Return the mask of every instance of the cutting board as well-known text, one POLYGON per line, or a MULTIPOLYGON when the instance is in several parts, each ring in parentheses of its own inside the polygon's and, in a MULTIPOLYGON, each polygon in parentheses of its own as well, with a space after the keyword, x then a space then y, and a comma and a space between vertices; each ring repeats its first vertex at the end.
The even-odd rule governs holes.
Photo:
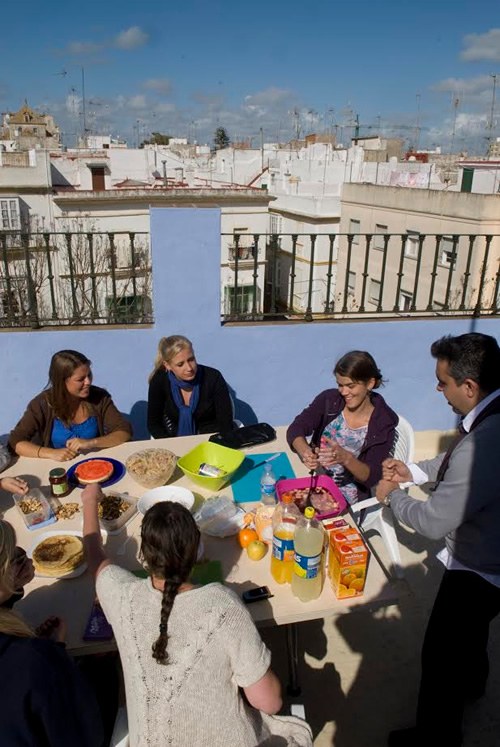
MULTIPOLYGON (((251 455, 247 455, 235 475, 231 480, 231 486, 235 503, 240 503, 260 500, 260 482, 263 470, 263 462, 277 452, 263 453, 251 455)), ((278 457, 271 462, 272 467, 276 480, 296 477, 286 453, 281 453, 278 457)))

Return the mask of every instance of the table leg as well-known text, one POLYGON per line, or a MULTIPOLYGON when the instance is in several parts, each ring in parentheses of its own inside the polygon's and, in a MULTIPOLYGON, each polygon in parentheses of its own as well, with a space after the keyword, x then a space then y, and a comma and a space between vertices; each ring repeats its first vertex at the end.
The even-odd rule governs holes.
POLYGON ((293 697, 300 695, 301 689, 298 679, 298 646, 297 623, 286 624, 288 666, 289 672, 289 681, 287 687, 288 694, 293 697))

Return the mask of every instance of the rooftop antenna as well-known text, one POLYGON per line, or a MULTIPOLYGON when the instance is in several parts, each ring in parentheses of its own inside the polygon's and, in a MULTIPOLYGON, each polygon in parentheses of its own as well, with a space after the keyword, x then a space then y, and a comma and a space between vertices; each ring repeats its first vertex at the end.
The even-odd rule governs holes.
POLYGON ((457 113, 460 100, 458 96, 455 96, 453 102, 454 111, 453 120, 452 136, 451 141, 450 153, 453 154, 455 140, 456 128, 457 113))
POLYGON ((421 94, 417 92, 416 97, 416 118, 414 139, 415 143, 415 151, 418 151, 419 146, 420 132, 420 112, 421 94))
POLYGON ((492 98, 491 105, 490 115, 487 127, 489 131, 488 142, 488 152, 492 139, 492 134, 494 126, 494 112, 495 108, 496 88, 496 84, 497 74, 490 74, 490 76, 493 80, 492 98))

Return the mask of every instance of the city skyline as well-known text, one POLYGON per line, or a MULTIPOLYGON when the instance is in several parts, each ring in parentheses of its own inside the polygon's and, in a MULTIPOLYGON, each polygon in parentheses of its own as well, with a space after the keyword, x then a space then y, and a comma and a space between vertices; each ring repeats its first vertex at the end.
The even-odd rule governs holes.
POLYGON ((250 9, 231 5, 227 0, 209 4, 191 0, 177 8, 154 2, 143 9, 126 0, 114 8, 89 0, 86 4, 60 3, 51 17, 42 3, 26 0, 22 14, 8 20, 3 41, 4 63, 0 76, 0 111, 17 111, 26 99, 35 110, 52 114, 62 131, 65 144, 71 146, 84 131, 121 137, 134 147, 154 131, 201 142, 211 142, 216 127, 224 126, 233 140, 283 141, 312 132, 332 132, 345 144, 353 134, 357 116, 361 135, 405 136, 410 145, 485 152, 488 140, 499 135, 495 85, 500 82, 500 29, 495 26, 496 3, 491 0, 461 1, 452 6, 422 0, 416 13, 413 4, 359 0, 353 14, 322 0, 309 8, 277 0, 269 5, 257 0, 250 9))

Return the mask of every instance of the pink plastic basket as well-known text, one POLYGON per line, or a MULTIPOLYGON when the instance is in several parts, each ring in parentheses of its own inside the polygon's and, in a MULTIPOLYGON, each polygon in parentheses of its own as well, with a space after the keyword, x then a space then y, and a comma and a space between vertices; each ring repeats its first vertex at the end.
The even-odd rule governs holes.
POLYGON ((320 520, 336 516, 344 512, 347 505, 345 500, 340 490, 331 477, 324 475, 319 476, 288 479, 279 480, 276 484, 276 493, 279 501, 282 501, 282 494, 291 490, 304 489, 309 489, 311 485, 311 478, 313 481, 313 487, 318 487, 326 489, 338 503, 338 509, 321 514, 317 513, 316 516, 320 520))

